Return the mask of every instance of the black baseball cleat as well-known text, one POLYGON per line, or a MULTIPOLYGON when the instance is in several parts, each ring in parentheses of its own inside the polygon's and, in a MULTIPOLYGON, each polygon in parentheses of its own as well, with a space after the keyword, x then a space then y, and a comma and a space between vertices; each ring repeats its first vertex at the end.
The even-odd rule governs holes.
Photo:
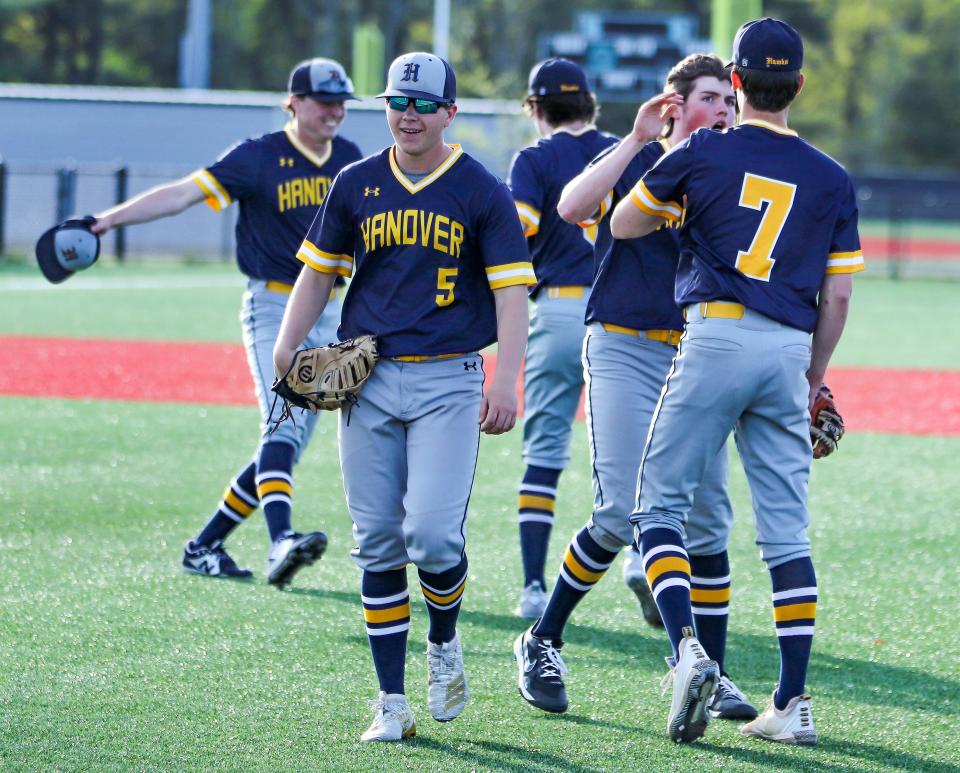
POLYGON ((562 676, 569 672, 559 653, 563 643, 559 640, 555 641, 534 636, 531 628, 516 638, 514 645, 514 653, 517 661, 519 676, 518 684, 520 693, 527 702, 544 711, 555 713, 564 713, 568 707, 568 700, 562 676))
POLYGON ((253 573, 248 569, 240 568, 236 563, 227 553, 219 541, 212 546, 196 545, 192 540, 185 544, 182 565, 184 571, 207 576, 234 579, 252 579, 253 573))
POLYGON ((267 579, 270 584, 282 588, 289 584, 295 574, 302 568, 310 565, 322 556, 327 546, 327 536, 322 532, 317 531, 304 534, 292 533, 275 541, 269 550, 267 579))
POLYGON ((721 674, 715 691, 708 704, 708 713, 713 718, 736 720, 752 720, 758 716, 758 712, 736 685, 727 675, 721 674))

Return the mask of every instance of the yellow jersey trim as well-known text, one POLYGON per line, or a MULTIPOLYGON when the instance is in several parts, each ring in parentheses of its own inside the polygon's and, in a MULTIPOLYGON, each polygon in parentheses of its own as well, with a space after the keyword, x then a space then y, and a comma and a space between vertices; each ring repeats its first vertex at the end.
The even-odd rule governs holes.
POLYGON ((826 266, 826 274, 840 274, 855 273, 865 269, 864 257, 862 251, 858 251, 829 253, 826 266))
POLYGON ((417 183, 412 183, 402 171, 396 159, 396 146, 391 147, 388 154, 390 167, 396 179, 409 193, 414 194, 423 189, 438 179, 456 163, 463 153, 462 147, 458 144, 447 145, 453 152, 433 171, 417 183))
POLYGON ((308 240, 304 240, 296 256, 299 260, 318 272, 337 274, 346 278, 352 276, 353 266, 353 257, 349 255, 328 253, 320 250, 308 240))
POLYGON ((215 211, 220 211, 224 209, 232 203, 232 198, 230 195, 209 171, 205 169, 201 169, 196 171, 191 175, 191 179, 201 190, 206 195, 205 202, 209 207, 215 211))
POLYGON ((515 285, 522 285, 529 286, 537 283, 532 263, 527 261, 485 267, 489 287, 493 290, 515 285))
POLYGON ((777 126, 771 123, 757 119, 744 120, 739 124, 740 126, 749 125, 757 126, 783 135, 797 137, 799 136, 797 132, 786 128, 777 126))
POLYGON ((635 206, 645 213, 653 217, 664 218, 673 222, 679 222, 683 214, 683 208, 677 202, 662 202, 651 193, 641 179, 631 191, 630 199, 635 206))
POLYGON ((297 135, 293 129, 293 121, 289 121, 284 128, 284 131, 291 144, 306 158, 318 167, 322 167, 331 158, 333 142, 332 140, 328 143, 326 151, 323 155, 319 155, 307 148, 297 135))
POLYGON ((521 201, 516 201, 515 204, 524 232, 524 236, 528 238, 538 233, 540 221, 541 213, 533 207, 521 201))

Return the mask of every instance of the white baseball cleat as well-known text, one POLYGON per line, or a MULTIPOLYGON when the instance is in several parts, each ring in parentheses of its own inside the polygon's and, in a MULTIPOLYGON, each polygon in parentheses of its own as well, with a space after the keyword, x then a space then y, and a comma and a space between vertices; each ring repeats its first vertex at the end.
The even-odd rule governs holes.
POLYGON ((374 713, 374 719, 370 726, 361 736, 361 742, 392 742, 416 736, 416 725, 405 695, 401 694, 388 694, 381 691, 377 700, 369 702, 374 713))
POLYGON ((667 722, 668 733, 673 741, 679 743, 689 743, 703 736, 709 719, 707 706, 720 678, 719 665, 708 657, 690 627, 684 627, 684 637, 679 644, 679 657, 676 666, 669 671, 662 683, 665 691, 672 681, 673 695, 667 722))
POLYGON ((755 736, 766 740, 801 745, 816 745, 818 738, 814 725, 810 694, 793 697, 782 711, 776 708, 772 696, 766 709, 757 718, 743 726, 740 731, 743 736, 755 736))
POLYGON ((435 720, 443 722, 454 720, 464 709, 468 698, 467 682, 464 669, 463 656, 459 637, 456 633, 452 641, 440 644, 427 641, 428 690, 428 703, 431 714, 435 720))
POLYGON ((539 619, 542 615, 547 605, 548 597, 544 588, 538 581, 533 581, 523 588, 518 606, 515 611, 516 615, 522 618, 533 620, 539 619))

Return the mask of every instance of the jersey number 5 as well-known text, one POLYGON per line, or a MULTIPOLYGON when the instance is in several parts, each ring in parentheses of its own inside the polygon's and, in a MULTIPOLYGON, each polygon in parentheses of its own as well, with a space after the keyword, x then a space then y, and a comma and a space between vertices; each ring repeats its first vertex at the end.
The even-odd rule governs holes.
POLYGON ((455 283, 458 272, 458 268, 439 268, 438 272, 437 289, 445 294, 437 294, 435 298, 437 306, 443 307, 451 305, 455 301, 454 291, 455 283))
POLYGON ((740 206, 763 212, 760 224, 749 248, 746 252, 738 251, 736 268, 746 276, 763 281, 768 281, 775 261, 771 256, 786 220, 793 206, 796 189, 796 185, 757 175, 745 173, 739 202, 740 206), (763 203, 767 205, 764 211, 763 203))

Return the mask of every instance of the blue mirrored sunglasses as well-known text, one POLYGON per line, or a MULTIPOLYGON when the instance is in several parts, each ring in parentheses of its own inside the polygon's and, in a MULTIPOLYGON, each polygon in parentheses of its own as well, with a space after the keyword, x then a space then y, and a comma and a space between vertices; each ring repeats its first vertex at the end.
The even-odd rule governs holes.
POLYGON ((389 97, 388 100, 389 107, 394 110, 402 112, 406 111, 410 104, 413 103, 414 109, 418 114, 433 114, 437 112, 441 104, 435 101, 420 99, 412 99, 408 97, 389 97))

